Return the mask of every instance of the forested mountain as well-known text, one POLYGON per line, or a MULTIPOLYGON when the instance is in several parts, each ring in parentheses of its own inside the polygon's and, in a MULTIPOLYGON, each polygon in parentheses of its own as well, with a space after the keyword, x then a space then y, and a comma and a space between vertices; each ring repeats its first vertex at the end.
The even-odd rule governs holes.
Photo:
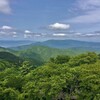
POLYGON ((40 65, 44 63, 42 62, 46 62, 52 57, 56 57, 58 55, 67 55, 74 56, 78 54, 80 54, 88 51, 81 49, 80 50, 70 49, 66 50, 68 49, 65 50, 54 48, 49 47, 45 46, 32 46, 31 44, 30 48, 28 48, 24 50, 16 50, 18 51, 7 48, 2 48, 1 46, 0 52, 1 50, 0 55, 1 58, 3 55, 3 59, 9 59, 6 61, 10 60, 11 62, 13 58, 13 61, 17 63, 19 62, 18 59, 21 58, 21 59, 30 61, 34 63, 36 65, 40 65), (17 58, 18 56, 19 58, 17 58))
MULTIPOLYGON (((89 50, 91 51, 90 48, 79 47, 79 48, 75 47, 67 49, 63 49, 53 48, 47 46, 37 45, 29 45, 27 49, 27 45, 23 50, 24 45, 21 49, 11 50, 13 49, 4 48, 0 47, 0 100, 99 100, 100 96, 100 54, 96 54, 95 52, 88 52, 89 50)), ((98 48, 96 52, 100 52, 98 48)))
POLYGON ((94 52, 92 51, 99 53, 100 51, 96 49, 95 50, 90 48, 75 48, 63 49, 53 48, 45 46, 39 46, 41 45, 32 46, 32 45, 26 49, 21 50, 23 49, 17 51, 17 55, 24 58, 29 58, 33 59, 31 58, 43 61, 47 61, 52 57, 56 57, 58 55, 68 55, 73 56, 83 53, 90 51, 94 52))
MULTIPOLYGON (((46 61, 51 57, 55 57, 60 54, 61 55, 73 55, 73 56, 78 53, 75 52, 70 50, 62 50, 54 48, 52 48, 45 46, 33 46, 25 50, 18 51, 19 56, 24 57, 32 58, 41 59, 45 61, 46 61), (36 54, 37 54, 37 55, 36 56, 36 54)), ((81 51, 80 50, 80 52, 81 52, 81 51)))
POLYGON ((20 65, 21 64, 23 60, 19 57, 9 52, 2 51, 1 53, 0 51, 0 60, 8 61, 9 62, 16 65, 20 65))
POLYGON ((0 52, 3 51, 7 52, 14 51, 8 48, 0 47, 0 52))
POLYGON ((37 45, 29 45, 25 46, 22 46, 17 48, 16 46, 17 49, 16 50, 7 48, 2 48, 1 46, 0 51, 12 53, 13 54, 20 57, 20 58, 30 60, 34 60, 34 61, 39 63, 39 61, 41 65, 42 63, 47 61, 52 57, 56 57, 58 55, 66 55, 73 56, 83 53, 90 51, 94 52, 93 51, 98 53, 100 52, 99 49, 94 48, 92 49, 91 50, 92 46, 91 48, 87 47, 86 48, 82 47, 75 47, 67 49, 63 49, 53 48, 47 46, 37 45))
MULTIPOLYGON (((53 57, 46 63, 45 63, 41 66, 35 67, 33 63, 31 63, 28 61, 23 61, 23 63, 19 66, 9 62, 10 61, 4 61, 8 59, 4 59, 0 60, 0 100, 99 100, 100 96, 100 56, 93 52, 89 52, 87 53, 78 55, 73 57, 66 55, 58 55, 57 57, 53 57)), ((14 60, 13 55, 9 53, 1 53, 0 55, 4 56, 4 58, 6 58, 5 54, 10 56, 9 57, 9 58, 12 57, 12 61, 14 60)))

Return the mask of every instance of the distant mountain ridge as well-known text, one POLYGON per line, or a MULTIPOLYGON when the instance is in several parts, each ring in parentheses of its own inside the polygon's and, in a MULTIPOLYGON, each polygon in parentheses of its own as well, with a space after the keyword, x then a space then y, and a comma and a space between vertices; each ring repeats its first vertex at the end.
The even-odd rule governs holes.
POLYGON ((18 56, 19 57, 26 59, 30 59, 34 61, 37 61, 38 63, 38 60, 42 62, 39 63, 41 63, 45 61, 49 60, 49 58, 54 57, 56 57, 58 55, 65 55, 74 56, 82 53, 89 52, 93 52, 100 53, 100 44, 99 42, 95 43, 97 42, 87 42, 83 41, 69 40, 47 40, 49 41, 39 42, 32 43, 28 45, 17 46, 19 47, 3 48, 1 46, 0 51, 2 51, 9 52, 18 56))
MULTIPOLYGON (((30 59, 34 61, 41 61, 38 63, 41 63, 48 60, 50 59, 48 58, 55 57, 58 55, 67 55, 74 56, 78 54, 80 54, 87 51, 83 50, 79 49, 81 50, 76 50, 76 51, 72 49, 63 49, 53 48, 46 46, 39 46, 41 45, 37 46, 39 45, 35 46, 36 45, 32 46, 31 44, 31 46, 25 49, 25 47, 22 51, 22 49, 18 50, 14 50, 6 48, 2 48, 2 46, 0 50, 2 52, 6 52, 4 53, 9 52, 6 54, 11 53, 23 59, 30 59)), ((1 54, 0 56, 1 58, 1 54)))
POLYGON ((84 48, 82 47, 88 48, 89 47, 96 48, 100 48, 100 42, 89 42, 85 41, 73 40, 50 40, 39 42, 32 41, 26 40, 0 40, 0 47, 4 47, 8 48, 12 47, 23 48, 27 48, 33 46, 39 45, 42 46, 46 46, 54 48, 64 49, 69 48, 77 47, 81 47, 84 48))
POLYGON ((27 49, 33 46, 45 46, 53 48, 64 49, 77 48, 81 48, 89 50, 100 50, 100 42, 89 42, 85 41, 71 40, 49 40, 41 42, 36 42, 28 45, 20 46, 14 48, 12 49, 19 50, 27 49))
POLYGON ((24 45, 28 45, 34 43, 34 41, 24 40, 0 40, 0 47, 15 47, 24 45))
POLYGON ((23 58, 39 59, 43 59, 41 60, 46 61, 48 60, 52 57, 56 57, 58 55, 67 55, 74 56, 78 54, 76 53, 80 54, 84 52, 85 51, 79 51, 79 52, 71 50, 66 50, 54 48, 49 47, 45 46, 33 46, 29 48, 24 50, 20 50, 18 51, 18 55, 23 58))
MULTIPOLYGON (((63 48, 63 49, 75 47, 91 47, 89 46, 94 47, 96 47, 94 48, 100 47, 100 43, 98 42, 88 42, 84 41, 72 40, 49 40, 47 41, 42 42, 38 43, 35 43, 35 45, 38 44, 39 45, 43 45, 56 48, 63 48)), ((33 45, 34 45, 34 44, 33 43, 33 45)))

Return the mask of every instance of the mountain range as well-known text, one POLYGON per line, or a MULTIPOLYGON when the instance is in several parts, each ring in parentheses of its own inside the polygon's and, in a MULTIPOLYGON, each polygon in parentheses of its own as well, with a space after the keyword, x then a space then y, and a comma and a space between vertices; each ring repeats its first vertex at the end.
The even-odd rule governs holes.
POLYGON ((34 41, 24 40, 0 40, 0 47, 7 47, 5 48, 11 47, 15 47, 24 45, 28 45, 34 43, 34 41))
MULTIPOLYGON (((74 56, 82 53, 89 52, 93 52, 100 53, 100 43, 98 42, 88 42, 84 41, 68 40, 50 40, 41 42, 25 41, 13 41, 15 42, 11 41, 5 41, 1 42, 0 40, 0 44, 5 43, 6 45, 7 46, 3 45, 3 47, 0 47, 0 52, 3 52, 4 55, 4 52, 8 52, 13 54, 23 59, 31 59, 31 60, 36 62, 41 61, 38 63, 41 63, 45 61, 47 61, 52 57, 56 57, 58 55, 65 55, 74 56)), ((2 46, 1 44, 0 46, 2 46)))
POLYGON ((78 49, 89 51, 95 51, 99 52, 100 50, 100 42, 89 42, 85 41, 71 40, 50 40, 46 41, 40 42, 35 42, 28 45, 24 45, 10 48, 16 50, 24 50, 30 48, 34 46, 46 46, 51 48, 64 49, 69 49, 80 50, 78 49))

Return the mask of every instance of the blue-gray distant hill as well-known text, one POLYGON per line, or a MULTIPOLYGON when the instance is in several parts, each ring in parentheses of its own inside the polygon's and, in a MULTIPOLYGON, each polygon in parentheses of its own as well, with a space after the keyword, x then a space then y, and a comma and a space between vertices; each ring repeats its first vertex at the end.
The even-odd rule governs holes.
POLYGON ((24 45, 28 45, 34 43, 33 41, 23 40, 0 40, 0 47, 15 47, 24 45))
POLYGON ((33 43, 29 45, 19 46, 12 49, 19 50, 27 49, 33 46, 45 46, 53 48, 64 49, 71 49, 75 50, 79 49, 77 50, 82 49, 80 50, 84 49, 82 50, 93 51, 100 51, 100 42, 88 42, 84 41, 70 40, 50 40, 46 41, 33 43))
POLYGON ((84 41, 70 40, 49 40, 47 41, 34 43, 33 45, 42 45, 51 47, 56 48, 63 48, 63 49, 77 47, 89 47, 100 48, 100 42, 88 42, 84 41))

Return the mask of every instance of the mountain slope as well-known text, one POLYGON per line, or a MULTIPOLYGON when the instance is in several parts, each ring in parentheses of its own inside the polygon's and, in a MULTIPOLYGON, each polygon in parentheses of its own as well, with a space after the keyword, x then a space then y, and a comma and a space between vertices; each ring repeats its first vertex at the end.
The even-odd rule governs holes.
POLYGON ((55 48, 51 48, 46 46, 33 46, 25 50, 22 50, 18 51, 19 53, 18 52, 19 56, 29 58, 36 58, 34 59, 38 58, 36 59, 43 59, 41 60, 46 61, 50 59, 48 58, 55 57, 58 55, 69 55, 74 56, 78 54, 80 54, 84 52, 87 52, 85 51, 79 50, 78 52, 70 49, 66 50, 67 49, 64 50, 55 48), (39 56, 36 56, 36 54, 39 55, 39 56), (40 58, 38 57, 40 56, 40 58))
POLYGON ((7 61, 16 65, 20 65, 21 64, 23 60, 17 56, 9 52, 2 51, 1 53, 0 51, 0 60, 3 60, 7 61))

